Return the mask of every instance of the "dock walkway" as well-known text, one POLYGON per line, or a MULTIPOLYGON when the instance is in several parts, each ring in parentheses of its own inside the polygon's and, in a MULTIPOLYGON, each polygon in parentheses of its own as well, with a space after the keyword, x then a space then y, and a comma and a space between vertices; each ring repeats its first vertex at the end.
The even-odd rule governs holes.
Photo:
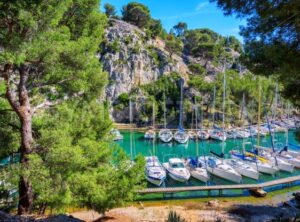
POLYGON ((138 193, 140 194, 144 194, 163 193, 163 194, 170 193, 184 192, 193 191, 206 191, 219 190, 220 194, 224 190, 258 190, 263 189, 267 187, 270 187, 280 185, 292 186, 294 182, 299 181, 300 181, 300 174, 299 176, 295 176, 266 182, 262 183, 254 184, 244 184, 224 185, 220 185, 202 186, 198 186, 176 187, 154 188, 147 188, 139 191, 138 193))

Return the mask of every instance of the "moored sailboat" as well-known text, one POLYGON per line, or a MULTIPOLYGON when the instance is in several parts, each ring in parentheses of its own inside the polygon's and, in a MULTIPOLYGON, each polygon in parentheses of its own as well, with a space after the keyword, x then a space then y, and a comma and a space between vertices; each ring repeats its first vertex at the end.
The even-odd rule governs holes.
MULTIPOLYGON (((223 179, 228 180, 235 183, 241 183, 242 181, 242 176, 237 172, 229 165, 219 159, 215 157, 210 156, 208 157, 207 158, 207 170, 209 173, 219 177, 223 179)), ((201 158, 202 161, 205 161, 203 160, 205 159, 201 158)))
POLYGON ((178 131, 175 132, 174 137, 175 141, 182 144, 187 143, 189 139, 189 134, 184 130, 182 122, 183 116, 183 79, 180 79, 180 87, 181 91, 180 104, 180 108, 179 123, 179 127, 178 131))
POLYGON ((161 129, 159 132, 158 136, 161 141, 165 143, 167 143, 171 142, 173 138, 173 134, 172 131, 166 128, 166 103, 165 92, 164 95, 164 129, 161 129))

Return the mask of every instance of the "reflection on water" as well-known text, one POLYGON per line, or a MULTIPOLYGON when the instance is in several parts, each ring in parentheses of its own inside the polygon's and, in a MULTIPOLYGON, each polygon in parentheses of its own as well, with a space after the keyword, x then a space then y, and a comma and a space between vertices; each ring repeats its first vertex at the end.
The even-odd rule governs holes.
MULTIPOLYGON (((166 162, 169 158, 174 157, 186 158, 197 155, 197 152, 201 157, 203 154, 208 155, 212 151, 219 153, 224 152, 226 158, 230 158, 229 151, 233 149, 242 150, 242 144, 247 142, 246 149, 251 149, 251 139, 229 139, 225 142, 219 142, 212 140, 203 141, 198 141, 198 151, 197 148, 197 143, 191 140, 186 144, 179 144, 174 141, 168 144, 160 142, 158 139, 155 144, 150 140, 144 140, 144 133, 135 132, 133 138, 134 138, 133 145, 133 155, 136 155, 140 153, 144 156, 151 155, 156 155, 161 162, 166 162)), ((278 178, 288 177, 292 175, 300 175, 300 170, 296 169, 293 174, 281 171, 274 176, 263 174, 262 173, 258 182, 249 178, 243 177, 243 183, 253 183, 269 181, 278 178)), ((204 183, 192 178, 186 183, 182 183, 175 181, 168 177, 167 178, 164 185, 167 186, 187 186, 205 185, 204 183)), ((121 131, 122 135, 124 135, 124 140, 117 142, 125 151, 130 156, 130 131, 121 131)), ((286 137, 285 133, 277 133, 275 136, 275 142, 276 146, 281 147, 286 143, 286 137)), ((232 184, 231 182, 212 176, 211 179, 210 184, 232 184)), ((271 147, 270 135, 266 137, 261 137, 260 145, 271 147)), ((289 131, 288 138, 289 142, 295 144, 299 144, 296 140, 295 135, 295 131, 289 131)), ((257 139, 253 137, 253 143, 257 144, 257 139)), ((151 187, 150 183, 148 187, 151 187)))

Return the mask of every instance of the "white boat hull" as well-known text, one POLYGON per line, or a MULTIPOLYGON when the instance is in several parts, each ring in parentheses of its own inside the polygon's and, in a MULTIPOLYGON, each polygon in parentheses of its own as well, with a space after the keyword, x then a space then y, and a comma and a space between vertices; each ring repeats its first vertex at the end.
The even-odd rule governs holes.
POLYGON ((195 168, 187 167, 187 168, 189 171, 192 177, 205 183, 207 183, 209 180, 209 175, 206 170, 207 169, 197 167, 195 168))
POLYGON ((173 179, 180 182, 185 182, 189 180, 190 176, 190 174, 186 168, 185 171, 187 172, 183 172, 184 170, 181 171, 184 173, 181 173, 171 168, 168 163, 163 163, 163 167, 165 168, 168 173, 169 176, 173 179))
POLYGON ((148 182, 152 184, 158 186, 162 186, 160 185, 164 182, 165 178, 160 179, 156 179, 149 177, 146 175, 146 178, 148 182))
POLYGON ((171 142, 173 138, 173 134, 170 130, 166 129, 162 130, 159 132, 159 137, 162 142, 167 143, 171 142))
MULTIPOLYGON (((257 180, 259 179, 259 172, 251 167, 251 166, 248 165, 248 167, 244 166, 239 166, 232 164, 230 164, 230 160, 226 160, 226 163, 231 166, 234 170, 243 176, 257 180)), ((246 164, 245 162, 244 165, 246 164)))
POLYGON ((257 169, 259 172, 267 174, 274 175, 277 171, 278 173, 279 169, 270 165, 268 165, 257 163, 257 164, 254 162, 250 162, 248 163, 247 161, 247 165, 248 164, 255 169, 257 169))
POLYGON ((241 183, 242 179, 242 176, 238 174, 234 174, 230 172, 224 171, 217 168, 215 168, 207 167, 207 171, 213 175, 217 176, 223 179, 228 180, 235 183, 241 183))
POLYGON ((189 135, 184 131, 177 131, 174 135, 174 137, 175 141, 181 144, 183 144, 187 143, 189 139, 189 135))

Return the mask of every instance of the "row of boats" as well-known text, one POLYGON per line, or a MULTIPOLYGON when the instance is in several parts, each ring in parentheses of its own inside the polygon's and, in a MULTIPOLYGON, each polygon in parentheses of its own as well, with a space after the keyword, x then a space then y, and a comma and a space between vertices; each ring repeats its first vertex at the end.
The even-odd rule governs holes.
MULTIPOLYGON (((224 159, 224 155, 219 155, 213 152, 212 155, 185 159, 177 158, 170 158, 168 161, 161 164, 159 160, 156 156, 149 156, 145 157, 146 162, 145 171, 146 179, 151 183, 157 186, 161 186, 164 182, 168 174, 173 179, 180 182, 186 182, 192 177, 205 183, 207 183, 210 179, 211 175, 236 183, 242 183, 242 177, 246 177, 257 180, 259 179, 260 173, 272 175, 276 174, 278 171, 282 171, 292 173, 295 168, 300 168, 300 152, 289 150, 286 145, 282 150, 273 152, 270 148, 255 145, 253 151, 245 151, 245 142, 243 145, 243 151, 234 150, 230 151, 231 159, 224 159)), ((290 144, 290 146, 296 146, 299 150, 300 147, 295 145, 290 144)))
MULTIPOLYGON (((164 143, 168 143, 174 140, 179 143, 187 143, 189 139, 196 140, 194 139, 206 140, 210 138, 215 140, 222 141, 226 141, 226 139, 243 139, 256 136, 260 133, 260 136, 265 136, 269 135, 269 132, 273 133, 274 132, 285 132, 290 129, 295 129, 296 127, 292 120, 285 119, 280 121, 275 121, 270 124, 270 130, 267 124, 262 124, 259 128, 256 124, 247 128, 237 128, 233 129, 225 130, 216 126, 214 126, 212 130, 188 130, 188 131, 181 129, 177 130, 174 134, 170 129, 161 129, 158 134, 158 138, 164 143)), ((157 136, 155 130, 151 129, 144 134, 144 138, 148 140, 151 139, 155 139, 157 136)))

